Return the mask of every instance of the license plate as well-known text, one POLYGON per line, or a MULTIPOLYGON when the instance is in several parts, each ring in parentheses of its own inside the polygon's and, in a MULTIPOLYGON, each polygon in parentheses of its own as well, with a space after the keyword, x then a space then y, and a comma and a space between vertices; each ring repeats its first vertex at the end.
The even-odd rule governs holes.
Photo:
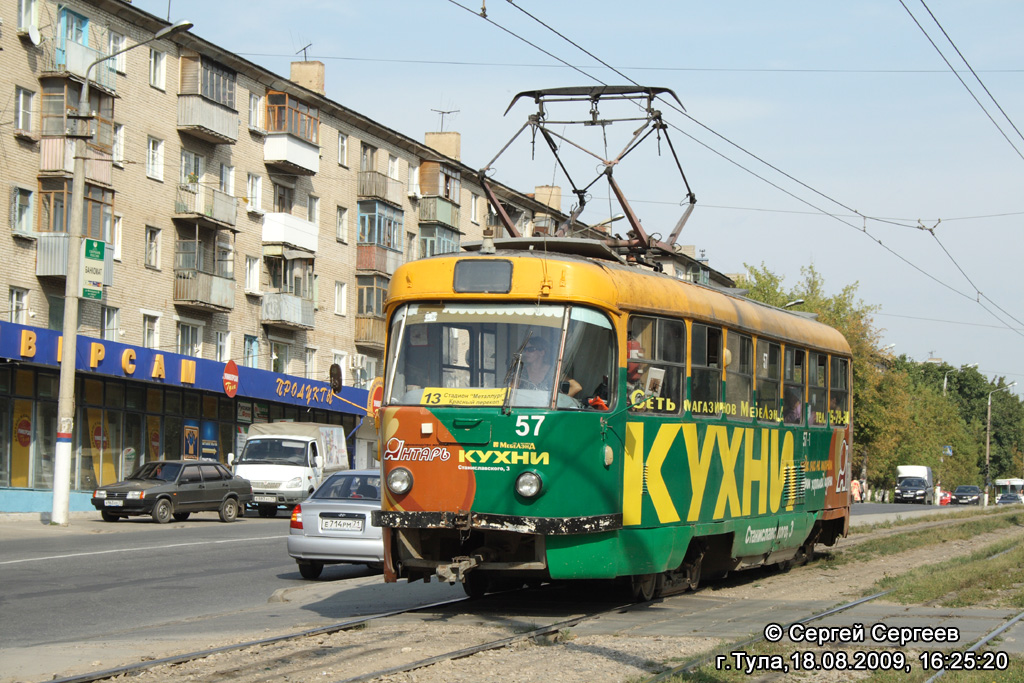
POLYGON ((320 518, 320 531, 335 530, 353 531, 360 532, 363 530, 363 524, 364 520, 360 519, 329 519, 320 518))
POLYGON ((104 506, 113 507, 118 507, 123 506, 124 501, 119 499, 104 499, 104 506))
POLYGON ((258 503, 276 503, 277 501, 276 496, 268 495, 254 495, 254 501, 258 503))

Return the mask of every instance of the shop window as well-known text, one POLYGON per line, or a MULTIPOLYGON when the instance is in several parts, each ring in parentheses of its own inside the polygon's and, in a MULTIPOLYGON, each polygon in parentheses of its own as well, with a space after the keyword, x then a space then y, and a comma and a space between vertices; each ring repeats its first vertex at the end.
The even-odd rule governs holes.
POLYGON ((151 388, 146 388, 146 408, 147 412, 156 413, 164 413, 163 402, 163 392, 161 389, 151 388))
POLYGON ((53 489, 53 466, 55 459, 55 436, 57 432, 58 416, 58 403, 49 401, 37 401, 36 406, 36 413, 34 422, 35 432, 35 444, 33 458, 33 487, 40 489, 53 489))
POLYGON ((232 421, 234 420, 234 400, 222 398, 219 401, 219 420, 232 421))
POLYGON ((125 388, 122 384, 111 382, 106 383, 106 397, 105 406, 113 408, 123 408, 125 399, 124 392, 125 388))
POLYGON ((125 395, 125 406, 130 409, 141 410, 145 410, 145 387, 131 386, 126 386, 125 395))
POLYGON ((167 416, 164 421, 164 450, 162 454, 163 459, 181 459, 183 455, 182 444, 182 440, 183 420, 179 417, 173 417, 167 416))
POLYGON ((177 415, 181 414, 181 392, 168 390, 165 395, 165 413, 177 415))
POLYGON ((35 371, 24 369, 18 369, 15 373, 14 393, 17 395, 35 397, 35 388, 34 384, 35 376, 35 371))
POLYGON ((37 390, 39 398, 58 398, 59 390, 59 375, 46 373, 39 373, 38 378, 38 385, 37 390))
POLYGON ((190 392, 186 392, 183 396, 183 415, 190 417, 200 417, 200 395, 190 392))
POLYGON ((202 417, 205 419, 217 419, 218 415, 218 397, 214 395, 204 394, 202 397, 202 417))

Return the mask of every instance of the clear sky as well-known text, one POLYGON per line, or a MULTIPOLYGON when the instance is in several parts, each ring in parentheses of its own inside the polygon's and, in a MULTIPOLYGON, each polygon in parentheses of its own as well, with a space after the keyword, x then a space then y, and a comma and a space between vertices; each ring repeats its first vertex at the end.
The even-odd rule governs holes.
MULTIPOLYGON (((193 20, 193 33, 286 77, 305 46, 307 58, 325 62, 328 97, 414 139, 441 128, 440 110, 447 111, 443 130, 462 133, 462 162, 477 169, 489 163, 535 109, 523 102, 502 116, 516 92, 550 87, 635 83, 672 88, 687 112, 660 107, 698 205, 678 242, 698 246, 717 270, 732 274, 763 263, 792 286, 799 280, 801 266, 815 265, 831 294, 854 282, 864 303, 882 306, 875 320, 892 352, 920 361, 936 356, 955 366, 977 363, 983 375, 1024 383, 1024 305, 1018 288, 1024 233, 1024 122, 1024 3, 1013 0, 866 0, 855 2, 650 2, 490 0, 481 19, 482 0, 215 0, 134 0, 135 5, 162 18, 193 20)), ((673 162, 650 140, 614 174, 648 232, 668 236, 682 211, 685 190, 673 162)), ((571 210, 571 197, 549 151, 539 143, 533 161, 527 139, 521 139, 496 162, 496 179, 524 192, 547 183, 563 187, 563 211, 571 210)), ((610 216, 607 185, 596 184, 582 219, 593 223, 610 216)), ((619 124, 608 129, 608 152, 620 150, 636 125, 619 124)), ((585 185, 595 175, 595 162, 581 160, 570 172, 585 185)), ((602 140, 582 137, 588 148, 601 152, 602 140)), ((584 117, 583 108, 564 116, 584 117)))

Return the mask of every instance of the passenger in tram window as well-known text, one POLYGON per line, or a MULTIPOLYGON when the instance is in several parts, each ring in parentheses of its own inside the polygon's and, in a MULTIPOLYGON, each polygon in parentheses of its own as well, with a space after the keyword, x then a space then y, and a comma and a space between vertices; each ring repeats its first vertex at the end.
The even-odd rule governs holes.
POLYGON ((787 388, 785 393, 786 399, 784 417, 785 422, 791 424, 797 424, 801 422, 802 414, 802 402, 798 390, 794 388, 787 388))

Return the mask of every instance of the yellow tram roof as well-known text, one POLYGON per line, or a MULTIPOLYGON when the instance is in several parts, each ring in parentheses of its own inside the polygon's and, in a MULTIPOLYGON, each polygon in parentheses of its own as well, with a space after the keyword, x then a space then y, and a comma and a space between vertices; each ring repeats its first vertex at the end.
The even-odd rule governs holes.
POLYGON ((851 349, 842 334, 833 328, 809 318, 714 288, 675 279, 668 275, 610 260, 601 260, 563 253, 499 249, 495 254, 464 253, 439 255, 406 263, 397 269, 390 283, 387 302, 388 313, 400 304, 412 301, 504 299, 517 301, 590 304, 617 315, 627 311, 690 318, 773 338, 849 355, 851 349), (453 284, 455 265, 464 259, 513 261, 511 290, 506 295, 455 292, 453 284))

